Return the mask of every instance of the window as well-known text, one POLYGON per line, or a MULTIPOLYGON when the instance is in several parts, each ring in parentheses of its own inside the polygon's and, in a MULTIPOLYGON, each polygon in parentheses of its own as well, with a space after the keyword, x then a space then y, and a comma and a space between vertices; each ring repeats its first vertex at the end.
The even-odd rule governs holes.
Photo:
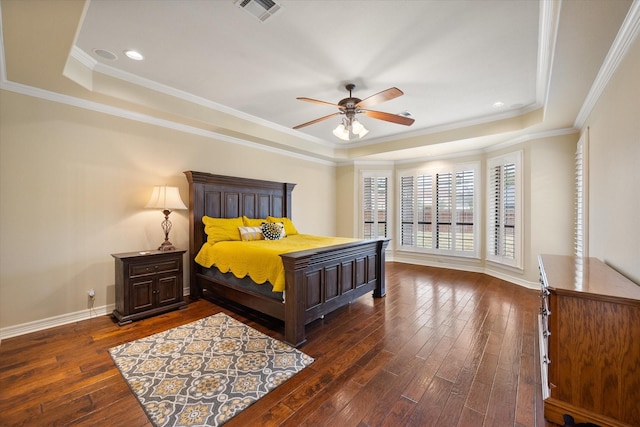
POLYGON ((522 183, 521 174, 521 151, 505 156, 489 159, 487 163, 488 167, 487 178, 488 185, 487 194, 487 205, 488 209, 487 222, 487 259, 496 262, 520 268, 522 264, 521 255, 522 235, 521 204, 522 183))
POLYGON ((476 217, 477 213, 477 199, 476 182, 478 174, 478 164, 466 164, 444 169, 419 171, 400 172, 400 249, 474 257, 478 257, 478 230, 476 217))
POLYGON ((363 194, 362 201, 363 211, 362 238, 369 239, 383 237, 388 237, 388 189, 389 177, 369 172, 363 172, 362 190, 363 194))

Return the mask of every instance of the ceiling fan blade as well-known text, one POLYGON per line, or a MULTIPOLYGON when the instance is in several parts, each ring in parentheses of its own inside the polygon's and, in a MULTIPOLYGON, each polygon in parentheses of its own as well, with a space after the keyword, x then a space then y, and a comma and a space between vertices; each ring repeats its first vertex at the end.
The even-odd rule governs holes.
POLYGON ((296 99, 308 102, 334 107, 341 108, 346 108, 337 104, 327 102, 313 99, 305 97, 298 97, 296 99))
POLYGON ((338 112, 332 114, 331 114, 302 124, 293 127, 293 129, 297 129, 322 121, 333 117, 342 113, 338 112))
POLYGON ((355 105, 358 108, 366 108, 371 107, 378 104, 398 97, 404 94, 399 88, 393 87, 376 94, 370 96, 362 100, 355 105))
POLYGON ((394 114, 382 112, 369 110, 362 110, 361 113, 373 118, 407 126, 409 126, 413 124, 415 120, 412 118, 394 114))

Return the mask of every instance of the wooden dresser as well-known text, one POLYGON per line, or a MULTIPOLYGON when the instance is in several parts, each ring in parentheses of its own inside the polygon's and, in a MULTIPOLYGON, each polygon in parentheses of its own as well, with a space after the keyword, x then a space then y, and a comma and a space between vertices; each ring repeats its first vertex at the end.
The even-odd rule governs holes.
POLYGON ((578 258, 570 256, 540 255, 539 260, 541 288, 541 307, 539 319, 540 347, 545 418, 560 425, 564 425, 563 414, 570 414, 577 422, 589 422, 602 426, 640 426, 640 287, 595 258, 578 258))

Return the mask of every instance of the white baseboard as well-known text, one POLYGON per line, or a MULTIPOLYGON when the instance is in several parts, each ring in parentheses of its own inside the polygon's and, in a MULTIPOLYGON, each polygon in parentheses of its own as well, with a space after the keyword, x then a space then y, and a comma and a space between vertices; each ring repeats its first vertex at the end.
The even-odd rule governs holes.
POLYGON ((0 329, 0 340, 34 332, 79 321, 87 320, 99 316, 110 315, 115 307, 115 303, 103 306, 79 311, 21 324, 0 329))
MULTIPOLYGON (((105 306, 95 307, 91 310, 87 309, 35 321, 7 327, 5 328, 0 328, 0 344, 5 339, 38 331, 67 324, 90 319, 99 316, 110 315, 115 308, 115 304, 110 304, 105 306)), ((188 296, 190 290, 188 287, 183 289, 184 296, 188 296)))
POLYGON ((430 267, 445 268, 456 270, 483 273, 496 278, 530 289, 539 290, 540 286, 539 282, 531 282, 518 277, 515 277, 503 272, 494 270, 489 266, 485 266, 477 264, 458 264, 444 261, 444 258, 439 258, 435 261, 425 260, 414 260, 416 259, 407 260, 400 257, 396 257, 391 260, 387 257, 387 261, 426 266, 430 267))

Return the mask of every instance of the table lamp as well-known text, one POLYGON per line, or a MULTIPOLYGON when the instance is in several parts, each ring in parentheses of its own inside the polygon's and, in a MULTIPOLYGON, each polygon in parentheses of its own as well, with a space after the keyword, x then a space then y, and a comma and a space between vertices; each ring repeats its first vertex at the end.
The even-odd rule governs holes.
POLYGON ((145 207, 147 208, 160 209, 165 216, 165 218, 161 225, 165 235, 165 239, 158 249, 160 251, 167 251, 176 249, 170 241, 168 236, 172 226, 169 216, 172 211, 178 209, 187 209, 180 197, 179 189, 176 187, 170 187, 166 186, 155 186, 149 201, 145 207))

